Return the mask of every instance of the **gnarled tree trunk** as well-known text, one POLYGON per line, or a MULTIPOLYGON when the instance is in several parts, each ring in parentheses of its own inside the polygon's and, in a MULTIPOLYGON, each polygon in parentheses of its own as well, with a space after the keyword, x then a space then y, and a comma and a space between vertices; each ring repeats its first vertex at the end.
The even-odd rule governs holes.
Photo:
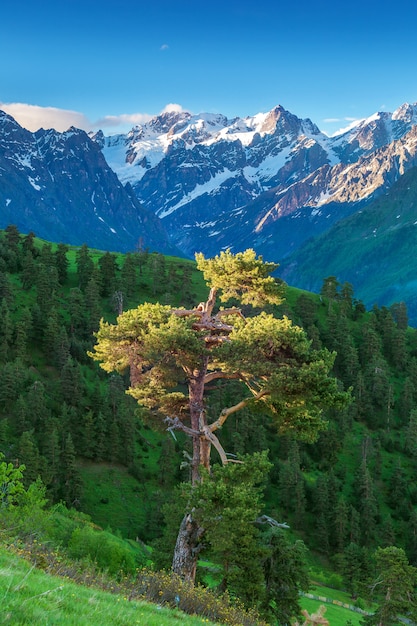
POLYGON ((187 513, 184 517, 181 523, 174 552, 172 567, 172 571, 178 575, 184 580, 194 583, 198 558, 198 554, 201 548, 200 543, 200 539, 204 531, 198 524, 194 518, 192 513, 187 513))

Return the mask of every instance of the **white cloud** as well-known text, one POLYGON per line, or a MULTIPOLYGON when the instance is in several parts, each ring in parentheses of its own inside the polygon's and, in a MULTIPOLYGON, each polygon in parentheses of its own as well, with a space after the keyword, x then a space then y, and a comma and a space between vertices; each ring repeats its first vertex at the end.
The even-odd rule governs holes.
MULTIPOLYGON (((156 114, 151 114, 139 112, 130 114, 111 115, 107 115, 93 122, 84 114, 76 111, 54 108, 56 107, 44 107, 22 103, 4 103, 0 102, 0 109, 12 116, 21 126, 33 132, 41 128, 48 129, 53 128, 62 133, 72 126, 79 128, 87 132, 102 129, 110 133, 120 133, 129 131, 133 126, 145 124, 156 114)), ((184 110, 181 105, 173 103, 168 103, 160 113, 171 112, 181 112, 184 110)))
POLYGON ((163 51, 167 50, 169 49, 169 45, 167 44, 163 44, 162 46, 161 44, 160 50, 163 51))
POLYGON ((178 112, 179 113, 184 111, 183 107, 179 104, 173 103, 169 103, 171 104, 167 104, 161 112, 162 113, 174 112, 178 112))
POLYGON ((94 122, 94 126, 97 130, 98 128, 102 129, 105 128, 129 125, 130 126, 140 125, 145 123, 149 121, 153 116, 149 114, 145 113, 136 113, 132 114, 111 115, 105 116, 94 122))
POLYGON ((350 122, 354 122, 361 121, 357 119, 359 118, 351 117, 345 117, 341 118, 327 118, 323 119, 323 122, 326 123, 338 123, 347 121, 350 122))
POLYGON ((332 127, 325 130, 322 129, 325 134, 332 137, 337 136, 346 132, 352 129, 363 121, 363 118, 359 118, 346 116, 341 118, 326 118, 322 120, 323 123, 331 126, 332 127), (349 122, 347 126, 337 127, 345 122, 349 122), (338 126, 334 126, 337 124, 338 126))
POLYGON ((0 102, 0 109, 12 116, 21 126, 33 132, 41 128, 49 129, 53 128, 61 132, 65 131, 72 126, 88 131, 92 129, 92 124, 84 114, 75 111, 55 108, 56 107, 44 107, 22 103, 4 103, 0 102))

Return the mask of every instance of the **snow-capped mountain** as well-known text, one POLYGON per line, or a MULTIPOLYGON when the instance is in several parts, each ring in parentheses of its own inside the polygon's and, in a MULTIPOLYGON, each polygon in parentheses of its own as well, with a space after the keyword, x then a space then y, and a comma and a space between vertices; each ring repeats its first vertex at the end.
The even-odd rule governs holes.
POLYGON ((34 231, 36 235, 50 240, 79 245, 86 243, 90 246, 108 250, 128 251, 134 250, 140 238, 150 248, 168 252, 174 251, 159 219, 140 204, 130 186, 123 186, 106 162, 97 143, 92 141, 84 131, 71 128, 66 133, 59 133, 53 130, 42 130, 32 133, 24 129, 10 116, 0 111, 0 229, 14 223, 21 232, 34 231))
POLYGON ((412 129, 417 120, 417 105, 405 104, 393 113, 379 112, 335 137, 328 137, 309 119, 302 120, 279 106, 268 112, 245 118, 228 119, 223 115, 204 114, 196 116, 186 112, 166 113, 124 135, 105 137, 100 133, 95 136, 107 161, 123 183, 129 183, 143 205, 160 217, 178 247, 189 256, 200 250, 210 255, 228 246, 235 250, 250 246, 278 261, 290 253, 308 238, 325 230, 336 221, 358 209, 360 204, 380 194, 415 162, 415 140, 412 129))

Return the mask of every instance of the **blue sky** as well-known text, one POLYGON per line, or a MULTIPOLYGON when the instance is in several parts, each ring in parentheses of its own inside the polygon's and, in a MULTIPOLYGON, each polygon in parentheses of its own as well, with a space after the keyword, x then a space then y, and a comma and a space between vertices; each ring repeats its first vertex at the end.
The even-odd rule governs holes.
POLYGON ((417 102, 417 44, 416 31, 417 3, 413 0, 312 1, 302 0, 213 0, 203 2, 199 0, 114 0, 16 0, 2 3, 0 18, 0 108, 10 112, 22 125, 66 127, 73 124, 87 129, 101 127, 107 133, 125 130, 172 105, 194 112, 220 112, 229 117, 247 116, 266 111, 279 104, 300 117, 309 117, 325 132, 331 133, 357 119, 367 117, 379 110, 393 111, 404 102, 417 102))

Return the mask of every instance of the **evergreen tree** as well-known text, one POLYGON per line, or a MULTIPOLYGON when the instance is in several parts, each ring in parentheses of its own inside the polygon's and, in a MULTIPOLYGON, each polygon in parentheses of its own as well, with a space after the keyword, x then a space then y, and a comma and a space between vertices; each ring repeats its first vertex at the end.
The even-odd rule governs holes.
POLYGON ((70 507, 79 508, 81 493, 81 478, 77 467, 74 444, 71 435, 67 434, 62 452, 61 453, 61 485, 60 494, 66 504, 70 507))
POLYGON ((32 315, 30 309, 26 307, 22 310, 21 317, 17 320, 15 327, 15 357, 23 363, 27 360, 28 354, 28 345, 32 327, 32 315))
POLYGON ((166 292, 167 287, 168 283, 167 278, 165 257, 160 253, 152 255, 151 268, 151 285, 152 293, 154 296, 162 294, 166 292))
POLYGON ((88 326, 86 312, 84 293, 78 288, 70 289, 68 306, 70 319, 70 330, 71 334, 83 335, 88 333, 88 326))
POLYGON ((0 301, 5 299, 9 307, 13 304, 13 292, 10 281, 5 271, 0 270, 0 301))
POLYGON ((365 551, 357 543, 351 542, 346 548, 343 553, 342 562, 342 573, 345 586, 352 599, 356 599, 361 592, 366 578, 365 567, 365 551))
POLYGON ((400 330, 407 331, 409 321, 408 318, 407 305, 403 302, 398 302, 400 303, 395 303, 390 306, 390 311, 397 325, 397 328, 400 330))
POLYGON ((121 286, 122 290, 127 296, 129 298, 137 294, 138 290, 138 283, 136 274, 137 268, 137 259, 135 255, 129 253, 124 256, 124 260, 123 265, 121 271, 121 286))
POLYGON ((100 271, 100 278, 99 283, 101 286, 101 295, 104 297, 108 297, 116 291, 117 283, 117 274, 118 268, 115 255, 107 252, 99 259, 98 263, 100 271))
POLYGON ((22 262, 22 267, 21 278, 23 289, 30 290, 36 283, 36 264, 32 252, 27 251, 23 257, 22 262))
MULTIPOLYGON (((269 275, 277 267, 257 258, 252 250, 232 255, 229 251, 209 260, 197 254, 197 263, 210 289, 207 300, 190 310, 147 304, 122 314, 114 325, 101 322, 94 352, 89 353, 107 371, 130 371, 130 394, 150 410, 159 423, 162 418, 169 427, 181 430, 191 437, 193 449, 192 460, 192 475, 195 486, 200 482, 202 467, 209 469, 212 445, 226 466, 229 460, 216 434, 229 416, 248 406, 263 406, 263 413, 271 416, 280 432, 291 431, 294 436, 312 440, 324 426, 323 408, 330 405, 342 406, 348 401, 348 395, 340 391, 336 380, 329 375, 334 357, 325 350, 315 353, 302 329, 294 326, 288 318, 278 319, 264 312, 251 318, 245 318, 241 310, 235 307, 214 311, 218 294, 224 303, 237 298, 243 305, 262 306, 282 301, 281 286, 269 275), (206 386, 230 379, 240 380, 248 391, 238 403, 224 407, 215 422, 210 422, 206 410, 206 386), (188 393, 181 392, 180 383, 188 386, 188 393)), ((187 512, 183 519, 174 556, 173 569, 183 577, 192 579, 195 571, 194 525, 188 522, 191 513, 187 512)))
POLYGON ((323 280, 322 287, 320 293, 322 297, 328 300, 328 312, 330 312, 333 303, 338 299, 338 295, 340 286, 340 284, 335 276, 329 276, 323 280))
POLYGON ((304 543, 300 539, 294 542, 290 541, 285 531, 272 525, 263 537, 267 551, 267 555, 264 561, 265 589, 264 612, 266 616, 275 620, 280 624, 287 624, 292 623, 292 619, 299 617, 301 613, 300 598, 300 591, 307 592, 309 588, 308 566, 306 561, 307 549, 304 543))
POLYGON ((64 285, 67 279, 68 273, 69 261, 67 257, 67 253, 69 249, 68 246, 62 243, 59 243, 55 252, 55 262, 58 274, 58 279, 60 284, 64 285))
POLYGON ((51 265, 45 265, 39 262, 36 282, 37 296, 37 302, 41 316, 41 320, 46 320, 48 317, 52 308, 56 306, 57 302, 57 296, 59 289, 58 275, 56 267, 51 265))
POLYGON ((79 288, 84 291, 89 281, 92 277, 94 269, 94 265, 89 248, 85 243, 77 250, 76 257, 77 270, 78 284, 79 288))
POLYGON ((349 507, 346 501, 343 497, 339 497, 333 515, 333 531, 331 534, 335 548, 338 553, 343 553, 348 538, 349 526, 349 507))
POLYGON ((100 294, 100 287, 99 283, 96 279, 94 272, 91 278, 90 278, 86 287, 85 288, 85 309, 87 314, 88 324, 88 328, 90 332, 94 332, 98 329, 100 320, 102 316, 100 294))
POLYGON ((196 508, 195 514, 200 526, 205 529, 205 540, 210 546, 209 550, 212 560, 221 566, 221 577, 218 586, 221 591, 228 590, 253 607, 262 595, 264 578, 262 568, 263 549, 261 543, 260 532, 254 523, 259 517, 262 506, 262 496, 267 472, 270 468, 266 453, 257 453, 251 457, 244 457, 245 462, 241 464, 214 465, 211 480, 204 481, 195 487, 191 496, 196 508))
POLYGON ((59 442, 60 438, 59 433, 59 423, 57 420, 48 418, 45 423, 43 436, 40 447, 41 447, 41 452, 46 461, 46 466, 43 475, 43 480, 47 487, 49 493, 53 500, 57 499, 59 495, 60 456, 60 447, 59 442))
POLYGON ((417 460, 417 409, 413 409, 410 413, 407 427, 405 435, 405 449, 409 454, 415 463, 417 460))
POLYGON ((408 482, 403 466, 402 468, 401 460, 397 461, 397 462, 393 472, 388 481, 388 502, 391 508, 396 515, 396 516, 408 519, 409 517, 411 506, 408 489, 408 482))
POLYGON ((32 431, 24 431, 19 439, 18 450, 18 455, 19 463, 25 465, 25 471, 23 479, 23 482, 26 488, 32 483, 36 481, 41 472, 41 461, 39 451, 32 431))
POLYGON ((80 405, 82 396, 82 380, 78 363, 73 360, 70 356, 68 358, 62 369, 60 378, 62 398, 67 405, 73 407, 77 407, 80 405))
POLYGON ((44 384, 37 379, 31 386, 28 391, 26 399, 27 404, 30 408, 30 417, 32 426, 35 430, 36 433, 43 433, 44 431, 45 424, 50 415, 50 410, 47 404, 47 398, 44 384))
POLYGON ((10 224, 5 229, 6 258, 7 268, 9 272, 13 273, 17 272, 20 268, 20 250, 19 246, 20 242, 20 233, 16 225, 10 224))
POLYGON ((13 332, 13 326, 9 308, 6 298, 3 298, 0 305, 0 317, 1 321, 0 328, 0 363, 3 362, 3 363, 7 362, 10 357, 11 347, 13 332))
POLYGON ((378 508, 377 501, 375 497, 375 492, 374 483, 366 461, 365 459, 361 464, 357 474, 357 478, 355 484, 358 502, 360 503, 361 535, 364 546, 371 546, 375 544, 376 521, 378 513, 378 508))
POLYGON ((21 243, 24 254, 29 253, 34 257, 38 256, 38 252, 35 246, 35 233, 31 230, 27 235, 23 237, 22 243, 21 243))
POLYGON ((318 477, 314 493, 315 529, 316 538, 318 549, 325 554, 329 553, 330 541, 330 508, 328 488, 328 483, 326 475, 322 474, 318 477))
POLYGON ((26 431, 30 430, 29 408, 26 402, 23 393, 17 399, 14 408, 14 419, 13 430, 16 435, 20 436, 26 431))
POLYGON ((377 595, 378 607, 374 614, 366 619, 366 623, 378 626, 395 626, 399 623, 398 616, 403 615, 414 622, 417 618, 417 598, 415 590, 417 583, 417 569, 410 565, 403 549, 395 546, 390 546, 385 548, 378 548, 375 553, 377 577, 372 588, 377 595))
POLYGON ((301 319, 301 325, 306 329, 310 327, 314 326, 317 319, 317 305, 315 301, 312 297, 305 294, 301 294, 298 298, 294 308, 296 315, 301 319))

